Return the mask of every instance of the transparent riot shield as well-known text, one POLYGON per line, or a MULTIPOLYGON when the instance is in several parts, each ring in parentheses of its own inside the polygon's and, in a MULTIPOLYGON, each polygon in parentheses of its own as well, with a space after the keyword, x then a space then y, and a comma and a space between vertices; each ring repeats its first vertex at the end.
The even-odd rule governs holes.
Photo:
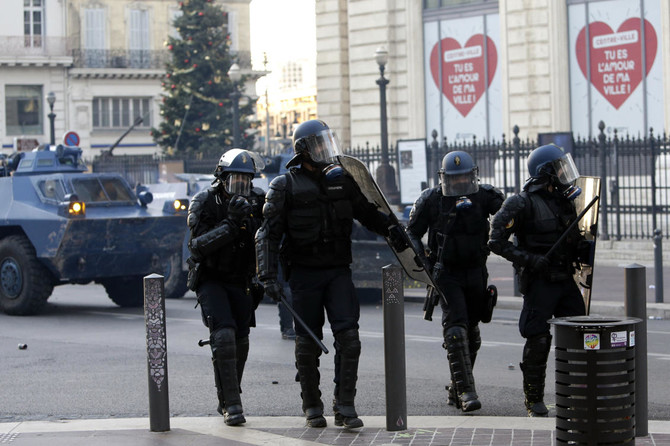
MULTIPOLYGON (((585 238, 589 242, 590 248, 587 255, 582 255, 578 264, 579 268, 574 275, 574 279, 581 291, 584 300, 587 316, 590 312, 590 306, 593 278, 595 253, 597 237, 597 228, 599 209, 599 199, 585 214, 578 224, 579 231, 585 238)), ((600 177, 581 176, 576 181, 575 185, 581 188, 582 192, 575 200, 577 214, 581 213, 592 200, 595 196, 600 196, 601 188, 601 181, 600 177)))

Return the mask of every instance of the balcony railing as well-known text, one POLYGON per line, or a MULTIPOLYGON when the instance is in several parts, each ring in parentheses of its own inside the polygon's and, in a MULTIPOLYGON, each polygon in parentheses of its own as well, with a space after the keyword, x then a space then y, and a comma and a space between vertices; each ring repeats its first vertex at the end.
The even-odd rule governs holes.
POLYGON ((69 55, 67 49, 67 39, 64 37, 45 37, 35 36, 31 37, 19 36, 0 36, 0 57, 16 57, 20 58, 25 57, 66 57, 69 55))
POLYGON ((163 69, 170 55, 166 50, 121 50, 119 49, 107 50, 76 49, 72 50, 73 60, 73 66, 77 68, 125 68, 148 69, 163 69))

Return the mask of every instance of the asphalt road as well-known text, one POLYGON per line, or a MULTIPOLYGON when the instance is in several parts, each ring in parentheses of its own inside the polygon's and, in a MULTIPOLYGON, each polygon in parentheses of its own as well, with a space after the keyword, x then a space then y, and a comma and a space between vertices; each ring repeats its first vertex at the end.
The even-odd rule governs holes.
MULTIPOLYGON (((148 417, 146 333, 142 309, 123 309, 115 306, 106 296, 101 285, 56 287, 44 314, 28 317, 13 317, 0 314, 0 421, 125 417, 148 417), (27 344, 27 349, 19 349, 17 344, 27 344)), ((216 401, 209 349, 197 347, 197 340, 209 336, 195 306, 195 296, 191 293, 182 299, 166 301, 170 413, 176 416, 216 416, 216 401)), ((262 304, 257 312, 258 327, 252 329, 250 355, 243 381, 243 400, 246 414, 257 416, 300 415, 299 385, 294 381, 295 373, 292 341, 281 340, 276 305, 262 304)), ((482 325, 483 344, 475 369, 478 390, 483 406, 476 414, 495 416, 525 416, 519 366, 523 342, 516 327, 517 310, 496 310, 493 322, 482 325)), ((448 379, 446 352, 441 348, 441 324, 422 320, 420 303, 405 303, 405 343, 408 415, 457 415, 458 411, 446 405, 444 387, 448 379)), ((363 350, 360 366, 357 405, 360 415, 385 415, 384 339, 382 307, 375 305, 364 305, 361 314, 361 335, 363 350)), ((670 391, 666 384, 667 362, 670 358, 670 321, 648 320, 648 355, 649 419, 670 419, 670 391)), ((327 414, 331 413, 330 404, 333 387, 333 339, 327 329, 325 343, 332 353, 321 357, 322 392, 327 414)), ((546 402, 553 405, 553 353, 548 361, 546 402)))

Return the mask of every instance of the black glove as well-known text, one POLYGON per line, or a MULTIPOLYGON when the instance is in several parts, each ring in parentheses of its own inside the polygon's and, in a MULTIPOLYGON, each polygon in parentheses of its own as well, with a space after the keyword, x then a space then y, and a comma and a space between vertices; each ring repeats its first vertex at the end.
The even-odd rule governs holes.
POLYGON ((541 273, 545 272, 549 269, 550 263, 549 259, 545 256, 541 255, 530 254, 527 265, 531 272, 537 273, 541 273))
POLYGON ((231 198, 228 207, 228 217, 231 221, 241 227, 243 220, 251 216, 252 211, 252 207, 250 203, 243 197, 238 195, 231 198))
POLYGON ((263 284, 265 290, 265 294, 270 297, 273 301, 278 302, 282 301, 282 297, 285 298, 282 286, 274 279, 269 279, 271 280, 266 280, 263 284))
POLYGON ((595 242, 586 240, 580 240, 577 245, 577 260, 581 263, 593 266, 592 264, 593 260, 593 251, 595 248, 595 242))
POLYGON ((408 248, 409 246, 403 233, 405 228, 398 224, 389 227, 389 231, 388 238, 391 245, 396 252, 401 252, 408 248))

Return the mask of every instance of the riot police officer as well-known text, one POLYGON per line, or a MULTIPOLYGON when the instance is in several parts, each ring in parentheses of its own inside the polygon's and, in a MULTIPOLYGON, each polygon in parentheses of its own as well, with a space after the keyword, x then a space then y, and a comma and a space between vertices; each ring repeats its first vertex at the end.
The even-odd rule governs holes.
POLYGON ((576 226, 556 248, 550 259, 546 255, 577 216, 574 199, 581 191, 572 184, 580 176, 571 156, 555 145, 551 144, 538 147, 530 153, 527 162, 530 177, 520 193, 507 198, 498 213, 493 217, 489 245, 492 251, 512 262, 519 276, 519 285, 524 301, 519 321, 520 334, 526 339, 521 364, 525 404, 530 417, 546 417, 549 413, 543 400, 547 361, 552 339, 547 321, 553 317, 585 315, 585 307, 581 294, 573 277, 583 238, 576 226), (509 241, 510 234, 516 234, 517 246, 509 241))
MULTIPOLYGON (((351 244, 352 223, 354 218, 375 232, 388 237, 390 220, 365 198, 356 182, 338 163, 337 156, 341 154, 336 138, 326 123, 319 120, 310 120, 300 124, 294 132, 293 141, 295 155, 287 164, 288 172, 275 178, 270 184, 263 210, 264 221, 256 236, 257 268, 259 278, 264 284, 266 294, 276 300, 281 300, 282 288, 277 276, 281 251, 282 268, 288 277, 295 311, 319 339, 323 339, 324 308, 335 339, 335 392, 333 406, 335 425, 355 428, 364 425, 355 408, 354 401, 361 344, 359 338, 359 324, 360 308, 352 280, 350 265, 352 261, 351 244)), ((325 427, 327 423, 323 415, 323 404, 319 387, 319 358, 321 350, 300 324, 296 324, 295 359, 301 389, 302 407, 309 427, 325 427)), ((396 226, 391 237, 398 236, 396 226)))
POLYGON ((214 172, 215 180, 211 187, 198 193, 192 198, 189 208, 187 222, 190 229, 189 249, 191 253, 189 277, 189 287, 196 292, 204 323, 210 329, 210 342, 219 405, 217 411, 222 414, 227 425, 238 425, 245 422, 240 394, 240 385, 245 364, 248 355, 250 326, 253 322, 253 311, 262 297, 262 287, 253 283, 255 270, 254 234, 260 225, 264 193, 261 189, 252 187, 252 177, 263 168, 262 159, 254 153, 240 149, 230 149, 222 155, 214 172))
POLYGON ((439 171, 440 185, 423 191, 412 207, 407 232, 419 253, 426 253, 421 238, 428 232, 428 254, 426 260, 431 269, 438 269, 441 273, 432 275, 446 298, 448 305, 441 301, 443 313, 442 320, 444 342, 451 373, 451 384, 449 388, 449 403, 461 408, 464 413, 482 408, 476 392, 472 370, 481 342, 479 322, 483 320, 490 321, 484 313, 488 307, 487 281, 488 277, 486 263, 489 252, 487 245, 489 229, 488 216, 496 213, 504 200, 502 192, 488 184, 479 184, 478 169, 469 153, 461 151, 453 151, 446 154, 442 161, 442 167, 439 171))

